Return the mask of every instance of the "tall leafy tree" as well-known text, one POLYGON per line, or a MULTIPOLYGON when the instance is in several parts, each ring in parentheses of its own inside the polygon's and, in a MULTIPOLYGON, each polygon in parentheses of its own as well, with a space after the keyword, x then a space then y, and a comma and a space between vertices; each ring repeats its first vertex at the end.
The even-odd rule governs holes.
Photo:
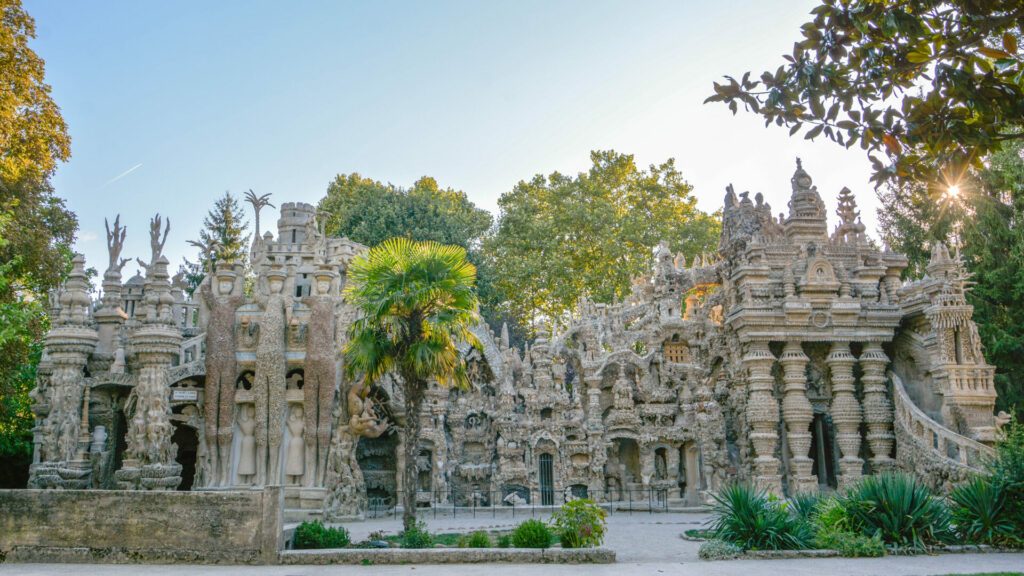
POLYGON ((459 350, 460 342, 480 346, 470 328, 478 321, 474 266, 467 261, 465 248, 431 242, 419 242, 400 237, 386 240, 353 260, 349 268, 345 297, 362 315, 350 326, 349 341, 345 346, 346 368, 350 376, 365 375, 364 385, 368 387, 390 373, 396 374, 401 382, 405 405, 403 524, 408 531, 415 524, 418 445, 422 400, 431 380, 443 385, 469 386, 466 368, 459 350))
POLYGON ((718 219, 697 209, 691 188, 670 160, 643 170, 636 165, 632 156, 609 151, 591 152, 592 166, 589 171, 573 176, 556 173, 521 182, 500 198, 501 218, 494 232, 484 240, 483 251, 487 265, 493 269, 493 282, 507 312, 527 325, 565 320, 582 296, 601 302, 611 302, 629 295, 632 279, 649 272, 652 249, 662 240, 668 241, 673 249, 692 256, 715 247, 720 228, 718 219))
POLYGON ((1021 156, 1024 142, 1015 141, 988 157, 984 168, 966 175, 954 195, 945 187, 923 185, 891 187, 879 193, 887 209, 879 213, 882 235, 891 246, 908 254, 910 264, 908 276, 917 277, 923 274, 929 258, 930 247, 936 242, 944 242, 958 247, 975 284, 968 295, 985 349, 987 360, 996 367, 996 385, 999 396, 997 410, 1016 410, 1018 417, 1024 417, 1024 308, 1020 304, 1024 299, 1024 160, 1021 156))
POLYGON ((423 176, 408 189, 384 183, 353 173, 346 175, 339 175, 329 184, 326 196, 319 202, 319 209, 326 218, 326 230, 329 235, 342 236, 371 247, 393 237, 405 237, 419 241, 435 241, 443 244, 460 246, 467 250, 467 257, 477 268, 477 287, 481 302, 481 314, 496 331, 504 320, 510 322, 514 335, 520 333, 514 320, 496 305, 503 298, 497 291, 490 267, 482 256, 480 249, 482 238, 492 226, 493 219, 491 214, 473 204, 464 192, 450 188, 442 188, 433 177, 423 176))
POLYGON ((434 178, 422 177, 407 189, 373 180, 354 173, 347 175, 339 175, 329 184, 326 196, 319 202, 319 210, 326 215, 326 229, 328 234, 347 237, 368 246, 374 246, 389 238, 401 236, 420 241, 431 241, 460 246, 470 250, 491 225, 493 219, 488 212, 475 206, 462 191, 440 187, 434 178))
MULTIPOLYGON (((28 45, 35 35, 35 23, 18 0, 0 0, 0 458, 29 455, 32 418, 29 408, 28 390, 32 388, 42 335, 46 329, 45 304, 48 292, 59 284, 70 263, 70 248, 78 222, 50 186, 49 179, 58 164, 70 158, 70 141, 65 123, 44 79, 45 63, 28 45)), ((10 470, 15 466, 1 461, 0 468, 10 470)))
POLYGON ((238 199, 228 191, 216 201, 205 218, 199 234, 199 240, 189 242, 200 250, 199 258, 195 263, 185 260, 186 279, 190 292, 194 291, 202 281, 207 271, 219 263, 246 264, 249 239, 248 224, 238 199))
POLYGON ((983 158, 1024 135, 1013 129, 1024 121, 1024 55, 1019 48, 1024 25, 1024 4, 1017 0, 824 0, 812 10, 813 20, 801 26, 802 37, 778 69, 717 83, 708 101, 726 102, 735 114, 739 105, 763 117, 768 124, 788 127, 791 135, 805 129, 805 139, 822 136, 848 148, 857 145, 868 151, 874 166, 874 181, 896 180, 930 182, 954 181, 968 168, 981 169, 983 158))

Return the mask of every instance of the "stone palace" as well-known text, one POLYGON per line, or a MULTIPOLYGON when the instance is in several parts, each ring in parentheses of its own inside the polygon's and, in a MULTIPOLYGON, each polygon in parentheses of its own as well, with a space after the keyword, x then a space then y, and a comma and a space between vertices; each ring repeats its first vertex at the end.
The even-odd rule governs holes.
POLYGON ((83 256, 75 256, 72 273, 53 300, 52 323, 32 400, 36 421, 30 487, 147 490, 220 490, 283 484, 288 517, 341 520, 396 506, 401 490, 416 489, 421 506, 557 505, 574 497, 697 505, 729 479, 744 479, 779 494, 839 489, 864 475, 896 468, 914 472, 937 488, 947 488, 978 467, 1006 416, 994 414, 993 367, 986 364, 966 294, 968 279, 955 251, 936 244, 924 279, 901 281, 907 259, 869 241, 849 189, 839 192, 838 224, 829 232, 823 200, 798 161, 788 214, 774 215, 759 193, 752 199, 729 188, 724 201, 722 237, 717 253, 685 259, 662 244, 653 252, 651 275, 635 280, 630 297, 613 305, 582 301, 565 330, 538 338, 522 350, 510 345, 507 329, 497 336, 482 324, 475 331, 483 346, 463 351, 474 383, 470 391, 432 387, 425 400, 416 487, 402 486, 402 388, 389 380, 369 388, 344 378, 342 348, 355 313, 342 299, 348 262, 367 247, 323 234, 311 204, 282 203, 276 235, 259 231, 259 211, 267 202, 252 198, 257 220, 249 267, 217 266, 189 298, 182 273, 171 278, 163 249, 168 230, 157 215, 150 224, 151 259, 139 262, 145 273, 122 282, 124 230, 117 219, 108 233, 109 260, 98 301, 91 298, 83 256))

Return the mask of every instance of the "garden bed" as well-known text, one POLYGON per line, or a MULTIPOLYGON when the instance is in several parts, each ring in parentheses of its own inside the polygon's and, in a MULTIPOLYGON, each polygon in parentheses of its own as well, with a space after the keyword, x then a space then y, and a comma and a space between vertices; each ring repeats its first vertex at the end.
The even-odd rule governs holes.
MULTIPOLYGON (((838 550, 820 549, 806 549, 804 550, 762 550, 741 552, 738 556, 708 559, 708 561, 766 559, 826 558, 842 557, 838 550)), ((1024 550, 983 545, 949 545, 935 547, 926 551, 908 550, 887 551, 887 555, 893 556, 916 555, 961 554, 1012 553, 1019 553, 1024 555, 1024 550)))
POLYGON ((404 549, 393 548, 381 549, 344 549, 290 550, 280 553, 280 564, 291 565, 320 565, 343 564, 368 565, 401 564, 524 563, 572 564, 606 564, 615 562, 615 552, 605 548, 588 548, 566 549, 559 548, 539 549, 513 548, 450 548, 404 549))

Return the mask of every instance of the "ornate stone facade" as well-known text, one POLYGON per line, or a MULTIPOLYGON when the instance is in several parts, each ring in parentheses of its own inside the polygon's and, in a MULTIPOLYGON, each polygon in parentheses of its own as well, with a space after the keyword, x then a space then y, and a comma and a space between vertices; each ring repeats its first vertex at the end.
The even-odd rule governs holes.
MULTIPOLYGON (((995 436, 993 369, 985 363, 965 295, 966 275, 956 255, 936 245, 926 278, 906 284, 899 279, 907 259, 869 241, 849 189, 839 192, 839 223, 829 235, 824 204, 810 176, 797 164, 788 215, 774 215, 761 196, 727 190, 719 250, 687 261, 662 244, 653 252, 651 275, 636 280, 627 300, 607 305, 583 300, 565 329, 538 338, 523 350, 512 347, 506 330, 496 336, 481 325, 475 331, 483 347, 463 350, 474 386, 469 390, 429 389, 424 401, 414 487, 402 477, 404 403, 400 387, 388 379, 370 388, 343 379, 342 347, 355 312, 341 298, 349 261, 366 248, 346 239, 324 237, 311 205, 284 203, 275 234, 254 235, 249 280, 242 268, 223 264, 208 272, 193 301, 184 297, 182 278, 168 279, 159 218, 151 223, 152 254, 145 273, 120 284, 122 229, 115 219, 101 301, 90 302, 81 256, 58 299, 34 398, 37 425, 33 486, 215 490, 283 483, 291 517, 319 515, 335 521, 396 505, 401 490, 416 489, 422 506, 478 506, 553 505, 584 495, 600 500, 698 504, 730 478, 744 479, 777 493, 835 489, 875 472, 904 466, 941 488, 961 479, 977 465, 995 436)), ((249 195, 258 215, 269 199, 249 195)))

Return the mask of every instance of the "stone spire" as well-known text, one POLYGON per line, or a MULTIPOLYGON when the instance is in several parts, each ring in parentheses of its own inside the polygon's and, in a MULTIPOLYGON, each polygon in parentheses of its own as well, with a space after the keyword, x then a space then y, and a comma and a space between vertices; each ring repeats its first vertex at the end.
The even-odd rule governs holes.
POLYGON ((827 229, 825 206, 811 178, 802 167, 802 162, 797 158, 797 168, 791 180, 792 193, 789 205, 790 212, 784 223, 784 231, 787 238, 793 241, 802 243, 825 240, 828 236, 827 229))
POLYGON ((860 243, 864 241, 866 227, 861 221, 855 198, 849 188, 845 187, 839 192, 837 212, 840 221, 832 236, 833 242, 844 243, 860 243))

